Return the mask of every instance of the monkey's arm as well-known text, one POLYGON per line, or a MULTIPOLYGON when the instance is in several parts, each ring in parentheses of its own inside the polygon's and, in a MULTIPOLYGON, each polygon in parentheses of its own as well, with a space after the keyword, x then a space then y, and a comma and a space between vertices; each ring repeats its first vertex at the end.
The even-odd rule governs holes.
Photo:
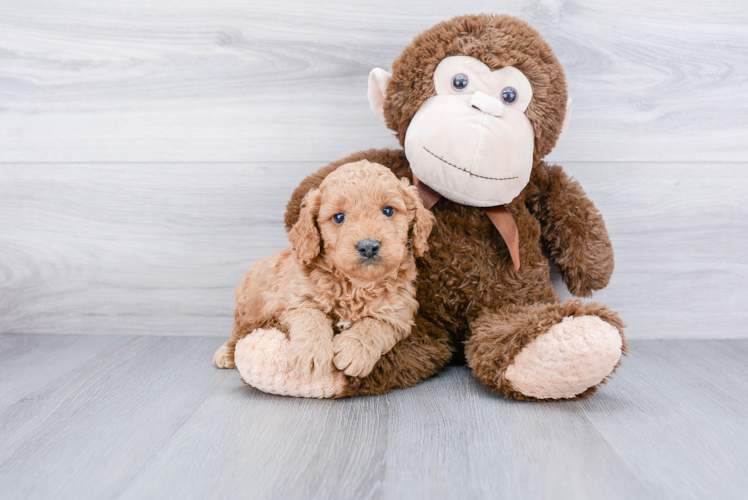
POLYGON ((593 291, 602 289, 608 284, 614 267, 614 257, 611 243, 602 217, 577 181, 571 179, 560 166, 552 165, 542 162, 533 169, 526 199, 527 207, 540 222, 543 239, 551 258, 558 266, 564 280, 572 294, 584 297, 590 296, 593 291))
POLYGON ((356 152, 349 156, 333 162, 321 168, 304 179, 294 191, 286 207, 285 220, 285 225, 287 232, 298 220, 301 203, 304 197, 309 190, 317 188, 328 174, 345 164, 359 161, 365 159, 388 167, 399 177, 405 176, 410 177, 410 171, 403 150, 391 149, 372 149, 356 152))

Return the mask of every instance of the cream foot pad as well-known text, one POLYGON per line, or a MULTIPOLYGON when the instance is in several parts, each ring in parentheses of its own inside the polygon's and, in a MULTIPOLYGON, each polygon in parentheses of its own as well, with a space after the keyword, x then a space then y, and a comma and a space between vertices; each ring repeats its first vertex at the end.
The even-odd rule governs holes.
POLYGON ((251 386, 267 393, 288 396, 314 398, 332 398, 343 393, 347 384, 345 377, 341 372, 335 371, 332 375, 317 379, 302 374, 292 369, 287 363, 286 356, 288 341, 284 333, 274 328, 256 330, 239 341, 236 346, 235 355, 235 361, 236 367, 244 381, 251 386))
POLYGON ((577 317, 567 317, 534 340, 516 356, 514 362, 506 371, 506 378, 514 389, 523 394, 541 399, 571 398, 598 384, 613 371, 620 358, 622 351, 622 339, 617 329, 596 316, 581 316, 577 317))

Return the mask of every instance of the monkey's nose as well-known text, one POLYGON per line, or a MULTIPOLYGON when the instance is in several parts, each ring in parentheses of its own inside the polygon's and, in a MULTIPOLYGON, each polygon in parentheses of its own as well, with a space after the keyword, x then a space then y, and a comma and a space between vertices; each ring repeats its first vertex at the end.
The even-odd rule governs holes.
POLYGON ((487 114, 499 117, 503 115, 504 104, 498 99, 482 92, 478 91, 473 94, 470 103, 471 106, 487 114))
POLYGON ((356 246, 357 250, 361 256, 367 259, 371 259, 376 257, 381 247, 380 242, 376 240, 367 238, 367 239, 359 241, 356 246))

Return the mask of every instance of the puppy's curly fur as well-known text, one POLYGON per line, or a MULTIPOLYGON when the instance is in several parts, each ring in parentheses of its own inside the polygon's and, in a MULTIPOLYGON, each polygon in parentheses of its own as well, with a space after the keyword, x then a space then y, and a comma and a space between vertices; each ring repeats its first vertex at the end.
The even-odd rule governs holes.
POLYGON ((243 278, 236 291, 235 325, 230 340, 215 353, 214 361, 220 368, 233 368, 236 342, 258 328, 277 326, 289 335, 288 361, 297 371, 317 377, 329 375, 335 366, 349 376, 362 377, 369 374, 378 360, 398 342, 410 334, 418 304, 415 298, 416 256, 421 257, 427 250, 427 239, 433 223, 433 215, 424 208, 417 190, 405 179, 399 180, 388 168, 364 160, 342 166, 304 197, 298 221, 288 234, 293 247, 255 264, 243 278), (380 246, 376 256, 367 258, 358 251, 357 244, 363 240, 375 241, 380 246))

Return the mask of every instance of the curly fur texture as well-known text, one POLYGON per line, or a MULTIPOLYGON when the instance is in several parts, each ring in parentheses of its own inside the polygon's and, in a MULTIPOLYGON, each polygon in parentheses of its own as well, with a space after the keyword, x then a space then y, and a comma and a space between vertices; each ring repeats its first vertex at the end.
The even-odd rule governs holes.
POLYGON ((213 356, 218 367, 233 367, 236 342, 257 328, 280 327, 289 333, 288 359, 291 366, 304 375, 323 377, 330 375, 334 366, 351 376, 367 376, 379 358, 410 333, 417 308, 414 284, 416 273, 414 255, 423 255, 433 220, 431 213, 424 209, 416 190, 407 180, 398 180, 388 168, 365 161, 359 161, 340 168, 304 196, 298 219, 290 231, 291 248, 255 264, 243 278, 236 291, 237 304, 235 325, 231 339, 213 356), (382 246, 375 258, 365 259, 357 250, 357 241, 376 240, 382 246), (345 214, 345 222, 339 223, 332 220, 335 214, 345 214), (394 214, 387 216, 381 211, 385 205, 394 209, 394 214), (345 324, 344 331, 335 336, 335 325, 345 324))
MULTIPOLYGON (((625 353, 626 346, 621 318, 602 305, 569 301, 562 304, 551 283, 549 259, 556 263, 572 294, 585 297, 607 285, 614 267, 612 247, 602 217, 577 182, 569 178, 561 168, 541 160, 553 148, 562 129, 568 93, 562 68, 546 42, 526 23, 508 16, 461 16, 439 24, 416 37, 394 64, 384 104, 384 119, 402 143, 409 124, 421 104, 434 94, 433 71, 446 56, 464 55, 476 58, 495 70, 510 64, 524 73, 533 87, 533 98, 526 112, 535 132, 533 171, 528 186, 506 207, 515 219, 519 233, 522 268, 515 270, 506 244, 481 209, 442 199, 432 209, 436 219, 429 240, 429 252, 416 259, 418 312, 411 335, 382 357, 366 378, 349 377, 344 395, 381 394, 393 388, 407 387, 439 372, 453 356, 464 356, 476 377, 489 387, 508 397, 533 400, 568 399, 592 394, 616 365, 615 349, 625 353), (562 389, 541 387, 532 371, 570 373, 578 380, 590 380, 592 385, 582 390, 576 382, 562 389), (575 358, 558 354, 568 346, 584 354, 589 374, 574 371, 575 358), (604 333, 576 336, 571 333, 590 328, 604 333), (568 329, 569 319, 583 316, 595 319, 573 322, 576 328, 568 329), (519 358, 521 363, 514 364, 521 352, 536 354, 519 358), (512 380, 525 389, 524 393, 512 385, 512 380), (621 339, 610 338, 609 332, 616 332, 621 339), (552 362, 541 358, 548 353, 552 362)), ((302 182, 289 200, 285 221, 288 229, 296 223, 303 197, 341 165, 365 159, 384 165, 401 178, 412 179, 412 173, 403 150, 382 149, 362 151, 320 169, 302 182)))

